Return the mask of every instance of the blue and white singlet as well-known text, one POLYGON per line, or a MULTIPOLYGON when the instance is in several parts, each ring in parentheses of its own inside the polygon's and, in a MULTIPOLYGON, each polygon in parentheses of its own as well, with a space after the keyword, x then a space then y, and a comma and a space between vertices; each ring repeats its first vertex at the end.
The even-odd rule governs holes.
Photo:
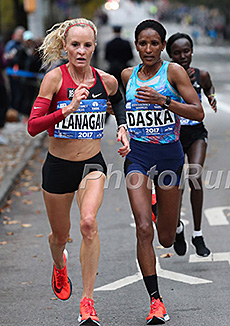
POLYGON ((140 79, 137 74, 141 68, 142 64, 137 65, 134 69, 128 81, 126 89, 126 109, 127 121, 130 137, 133 139, 144 142, 160 144, 167 144, 175 142, 179 139, 180 125, 180 119, 178 115, 167 109, 163 109, 160 105, 144 103, 142 104, 137 102, 135 96, 137 87, 146 86, 151 87, 164 96, 170 96, 172 100, 182 102, 182 99, 179 93, 172 87, 167 78, 167 74, 169 62, 164 61, 161 67, 158 71, 151 79, 145 80, 140 79))

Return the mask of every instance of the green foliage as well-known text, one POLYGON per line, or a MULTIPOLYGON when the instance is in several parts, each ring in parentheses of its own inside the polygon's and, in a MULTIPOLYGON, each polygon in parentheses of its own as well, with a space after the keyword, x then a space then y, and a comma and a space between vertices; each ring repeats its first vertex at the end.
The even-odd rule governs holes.
POLYGON ((0 32, 2 35, 4 39, 9 39, 11 35, 12 32, 17 25, 23 25, 25 28, 27 24, 26 12, 25 14, 23 6, 23 0, 0 0, 0 32))
POLYGON ((92 19, 96 10, 102 6, 105 2, 105 0, 87 0, 81 5, 82 15, 82 16, 86 17, 90 19, 92 19))
POLYGON ((8 0, 6 1, 0 1, 0 14, 1 32, 3 34, 7 34, 9 33, 11 29, 11 25, 13 24, 14 17, 14 13, 13 8, 14 10, 13 0, 8 0))

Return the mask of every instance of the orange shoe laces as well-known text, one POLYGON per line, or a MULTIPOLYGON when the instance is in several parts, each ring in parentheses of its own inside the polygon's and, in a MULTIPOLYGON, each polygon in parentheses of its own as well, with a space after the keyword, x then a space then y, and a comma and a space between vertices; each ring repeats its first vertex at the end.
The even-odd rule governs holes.
POLYGON ((150 312, 151 313, 155 312, 153 311, 155 310, 159 307, 161 302, 160 303, 160 299, 155 300, 157 299, 152 299, 151 303, 150 312))
POLYGON ((64 267, 63 270, 56 270, 56 271, 57 287, 59 288, 63 288, 68 282, 67 273, 66 275, 66 270, 64 267))
POLYGON ((97 315, 95 310, 94 308, 94 304, 93 300, 91 300, 87 298, 82 304, 82 306, 83 306, 86 313, 87 314, 89 314, 91 316, 95 316, 97 315))

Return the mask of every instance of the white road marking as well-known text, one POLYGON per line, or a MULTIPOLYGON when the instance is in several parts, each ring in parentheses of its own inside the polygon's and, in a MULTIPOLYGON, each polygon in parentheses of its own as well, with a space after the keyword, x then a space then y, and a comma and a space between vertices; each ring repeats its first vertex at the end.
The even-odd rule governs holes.
POLYGON ((212 283, 212 281, 200 278, 199 278, 184 274, 171 271, 167 270, 161 269, 158 259, 157 258, 157 263, 156 267, 157 271, 157 275, 163 278, 169 279, 175 281, 177 281, 193 285, 198 284, 203 284, 212 283))
POLYGON ((222 206, 220 207, 215 207, 207 209, 204 210, 204 212, 208 221, 210 226, 216 226, 225 225, 229 225, 229 222, 224 211, 225 210, 230 210, 230 206, 222 206))
POLYGON ((219 253, 213 253, 208 257, 198 257, 195 255, 190 255, 189 259, 189 263, 209 262, 213 262, 228 261, 230 266, 230 252, 221 252, 219 253))
POLYGON ((134 283, 142 279, 142 277, 140 273, 139 272, 135 274, 134 275, 123 278, 114 282, 110 283, 106 285, 95 289, 95 291, 111 291, 116 290, 123 287, 134 283))
MULTIPOLYGON (((162 269, 159 262, 159 260, 157 257, 156 264, 157 273, 158 277, 160 277, 168 279, 193 285, 200 284, 205 284, 212 283, 212 281, 187 275, 184 274, 171 271, 162 269)), ((138 263, 137 264, 138 272, 133 275, 129 276, 126 277, 108 284, 95 289, 95 291, 113 291, 126 286, 134 283, 142 279, 142 276, 138 263)))

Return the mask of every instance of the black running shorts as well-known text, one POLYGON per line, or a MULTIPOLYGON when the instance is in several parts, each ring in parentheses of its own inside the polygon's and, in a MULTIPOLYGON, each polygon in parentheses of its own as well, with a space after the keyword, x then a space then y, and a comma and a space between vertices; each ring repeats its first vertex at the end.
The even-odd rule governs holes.
POLYGON ((187 153, 188 150, 193 143, 197 140, 201 139, 205 141, 207 144, 208 136, 208 132, 204 126, 203 122, 195 125, 185 125, 181 126, 180 135, 180 139, 183 149, 184 153, 187 153))
POLYGON ((67 193, 71 193, 77 191, 80 184, 82 180, 85 176, 91 172, 96 171, 101 171, 106 175, 107 171, 107 167, 101 152, 100 152, 93 157, 89 159, 82 161, 71 161, 59 158, 54 156, 48 152, 47 156, 42 169, 42 188, 46 191, 50 193, 61 194, 67 193))

